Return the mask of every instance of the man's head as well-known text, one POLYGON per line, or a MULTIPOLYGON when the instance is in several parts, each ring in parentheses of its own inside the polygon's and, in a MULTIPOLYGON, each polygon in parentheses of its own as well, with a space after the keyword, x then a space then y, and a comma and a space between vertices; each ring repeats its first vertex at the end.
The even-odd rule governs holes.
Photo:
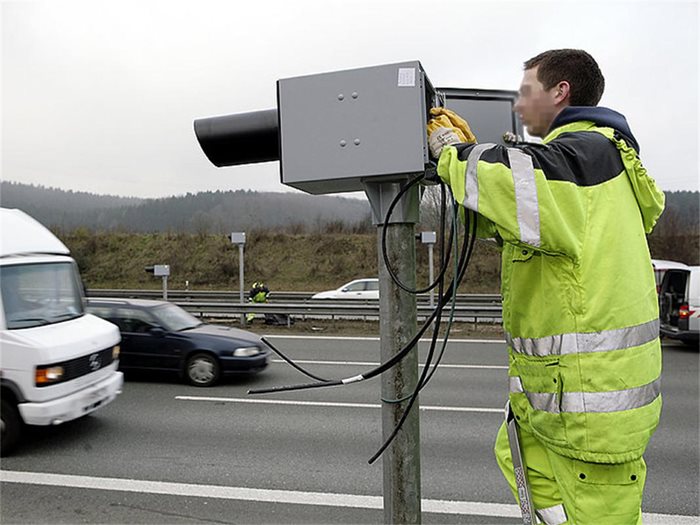
POLYGON ((604 78, 595 60, 583 50, 567 49, 545 51, 524 63, 524 74, 514 111, 519 114, 529 134, 538 137, 545 137, 552 123, 561 110, 568 106, 595 106, 599 102, 604 90, 604 78))

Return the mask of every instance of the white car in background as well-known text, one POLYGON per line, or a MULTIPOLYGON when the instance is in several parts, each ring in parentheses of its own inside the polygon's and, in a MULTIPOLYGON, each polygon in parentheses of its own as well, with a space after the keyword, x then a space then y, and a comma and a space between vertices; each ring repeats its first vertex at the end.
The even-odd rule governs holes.
POLYGON ((379 299, 379 283, 377 278, 366 278, 354 280, 346 284, 335 290, 326 291, 318 293, 312 296, 312 299, 379 299))

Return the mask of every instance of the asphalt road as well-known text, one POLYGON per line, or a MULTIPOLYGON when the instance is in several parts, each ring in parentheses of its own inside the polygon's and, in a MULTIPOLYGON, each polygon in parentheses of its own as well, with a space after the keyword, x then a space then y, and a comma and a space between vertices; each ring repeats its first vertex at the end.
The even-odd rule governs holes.
MULTIPOLYGON (((118 400, 87 418, 57 427, 34 429, 17 454, 2 461, 0 522, 13 523, 382 523, 382 461, 369 466, 367 461, 381 444, 378 380, 340 387, 247 397, 247 389, 308 381, 304 376, 276 359, 265 372, 251 379, 228 380, 215 388, 204 389, 187 386, 170 377, 130 376, 118 400)), ((492 456, 493 439, 503 417, 501 411, 506 399, 506 357, 503 342, 457 342, 450 344, 441 368, 421 395, 422 490, 424 523, 519 523, 517 510, 492 456)), ((699 400, 698 353, 673 342, 664 345, 664 409, 661 424, 645 456, 649 471, 644 501, 645 523, 697 523, 700 511, 698 485, 700 475, 698 438, 699 400)), ((320 376, 349 377, 377 364, 379 342, 374 339, 289 338, 273 337, 274 344, 320 376)))

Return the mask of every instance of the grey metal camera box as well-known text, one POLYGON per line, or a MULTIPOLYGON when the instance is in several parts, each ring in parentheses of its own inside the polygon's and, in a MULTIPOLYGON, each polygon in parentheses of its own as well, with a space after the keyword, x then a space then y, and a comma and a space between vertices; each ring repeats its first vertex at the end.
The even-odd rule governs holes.
POLYGON ((362 179, 372 178, 375 182, 400 180, 424 171, 429 161, 426 134, 427 109, 434 103, 434 91, 419 61, 406 62, 278 80, 278 99, 281 177, 282 183, 313 194, 331 193, 363 190, 362 179))

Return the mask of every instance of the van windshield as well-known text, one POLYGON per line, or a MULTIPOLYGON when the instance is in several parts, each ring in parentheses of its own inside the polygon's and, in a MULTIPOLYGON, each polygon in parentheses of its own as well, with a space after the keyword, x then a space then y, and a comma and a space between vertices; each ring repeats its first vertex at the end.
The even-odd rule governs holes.
POLYGON ((57 262, 0 266, 0 287, 6 322, 8 329, 30 328, 64 321, 82 316, 84 312, 81 289, 74 264, 70 262, 57 262))

